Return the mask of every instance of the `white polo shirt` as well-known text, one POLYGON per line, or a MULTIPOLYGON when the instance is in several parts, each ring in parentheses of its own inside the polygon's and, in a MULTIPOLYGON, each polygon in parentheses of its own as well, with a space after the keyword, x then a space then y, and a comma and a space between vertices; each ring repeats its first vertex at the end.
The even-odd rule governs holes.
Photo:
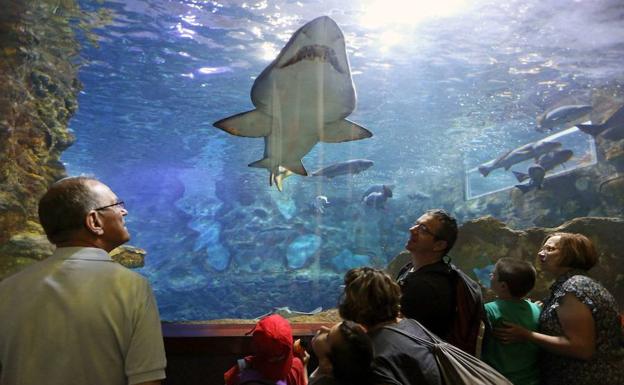
POLYGON ((159 316, 153 293, 146 279, 113 261, 105 250, 94 248, 69 247, 57 249, 52 256, 0 282, 0 385, 27 385, 43 383, 53 385, 124 385, 164 379, 166 362, 159 316))

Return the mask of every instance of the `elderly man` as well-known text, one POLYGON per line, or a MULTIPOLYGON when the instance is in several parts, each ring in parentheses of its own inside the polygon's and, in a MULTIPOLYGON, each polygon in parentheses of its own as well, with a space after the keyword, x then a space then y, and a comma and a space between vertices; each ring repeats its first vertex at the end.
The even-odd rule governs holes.
POLYGON ((159 317, 153 293, 146 279, 114 262, 107 253, 131 239, 123 221, 127 213, 122 201, 104 184, 94 179, 85 177, 72 177, 57 181, 39 201, 39 218, 48 238, 57 248, 52 256, 0 282, 0 384, 84 384, 95 385, 158 384, 165 376, 165 357, 159 317))
POLYGON ((410 229, 410 237, 405 247, 411 253, 411 261, 400 270, 397 280, 401 288, 401 311, 404 317, 415 319, 438 336, 473 354, 477 353, 477 336, 479 332, 480 321, 486 321, 485 314, 479 285, 465 275, 445 258, 457 239, 458 230, 456 220, 443 210, 426 211, 410 229), (458 292, 463 296, 458 301, 458 292))

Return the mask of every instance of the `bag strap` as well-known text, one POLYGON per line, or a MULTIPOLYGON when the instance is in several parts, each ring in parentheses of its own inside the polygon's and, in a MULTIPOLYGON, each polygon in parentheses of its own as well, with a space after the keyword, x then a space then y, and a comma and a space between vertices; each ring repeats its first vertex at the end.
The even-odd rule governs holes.
POLYGON ((430 348, 440 344, 447 343, 431 332, 416 320, 412 319, 405 319, 408 321, 420 327, 423 331, 431 340, 431 341, 422 338, 417 336, 393 326, 383 326, 385 328, 406 336, 413 340, 422 344, 430 348))

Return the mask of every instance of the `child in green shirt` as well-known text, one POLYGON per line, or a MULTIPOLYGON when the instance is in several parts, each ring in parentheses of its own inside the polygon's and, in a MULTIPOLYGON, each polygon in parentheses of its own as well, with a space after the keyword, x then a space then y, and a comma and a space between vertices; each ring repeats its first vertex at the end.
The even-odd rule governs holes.
MULTIPOLYGON (((537 330, 541 310, 540 306, 524 298, 534 286, 536 277, 536 271, 532 264, 521 260, 510 258, 500 258, 496 264, 491 276, 491 288, 497 295, 498 299, 484 305, 487 315, 494 328, 503 326, 503 322, 509 322, 521 325, 529 330, 537 330)), ((516 385, 539 385, 538 354, 538 347, 530 342, 511 343, 505 344, 493 337, 488 339, 484 349, 483 360, 496 369, 516 385)))

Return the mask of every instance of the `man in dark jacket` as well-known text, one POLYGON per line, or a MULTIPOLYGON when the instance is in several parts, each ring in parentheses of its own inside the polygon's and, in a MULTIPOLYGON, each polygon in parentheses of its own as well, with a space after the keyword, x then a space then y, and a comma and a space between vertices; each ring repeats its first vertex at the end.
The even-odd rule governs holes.
POLYGON ((482 300, 479 285, 469 278, 450 262, 450 258, 445 258, 457 239, 458 230, 456 220, 443 210, 429 210, 420 217, 410 229, 410 237, 405 247, 411 253, 411 260, 400 271, 396 279, 401 288, 401 311, 403 316, 417 320, 428 329, 440 337, 475 355, 476 336, 479 332, 479 318, 484 316, 482 300), (456 336, 458 326, 461 329, 474 329, 461 331, 467 336, 456 336), (467 345, 463 342, 456 339, 470 339, 467 345), (462 319, 457 317, 465 317, 476 318, 474 322, 470 319, 462 319), (458 302, 458 292, 460 297, 458 302))

